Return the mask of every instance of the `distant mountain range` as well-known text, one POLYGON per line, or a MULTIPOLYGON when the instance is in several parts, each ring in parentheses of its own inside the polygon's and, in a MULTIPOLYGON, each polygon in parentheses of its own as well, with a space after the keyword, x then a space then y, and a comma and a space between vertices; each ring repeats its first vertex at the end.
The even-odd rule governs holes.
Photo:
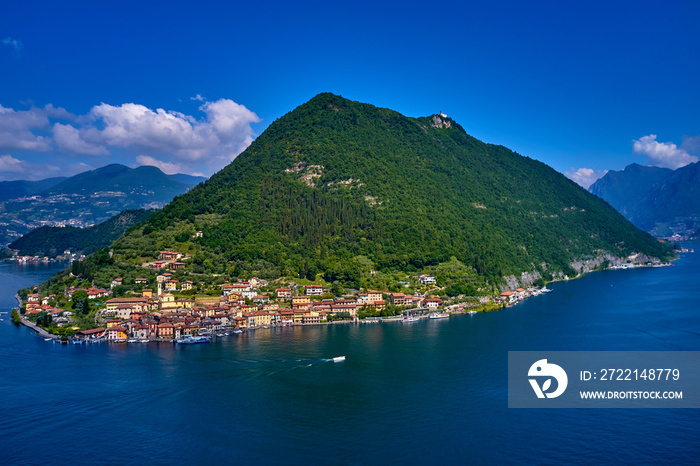
POLYGON ((67 177, 55 177, 37 181, 18 180, 12 181, 6 181, 0 182, 0 202, 13 199, 39 194, 59 183, 67 179, 67 177))
POLYGON ((161 208, 176 196, 184 193, 207 178, 183 174, 167 175, 155 167, 145 165, 134 169, 118 164, 112 164, 66 178, 51 178, 39 181, 12 181, 0 182, 0 244, 7 244, 33 229, 46 225, 70 225, 78 227, 88 226, 103 222, 127 209, 148 209, 161 208))
POLYGON ((683 236, 694 236, 700 228, 700 161, 674 170, 664 168, 644 166, 633 164, 620 171, 610 171, 590 187, 589 191, 605 200, 638 227, 658 237, 667 237, 677 234, 683 236))

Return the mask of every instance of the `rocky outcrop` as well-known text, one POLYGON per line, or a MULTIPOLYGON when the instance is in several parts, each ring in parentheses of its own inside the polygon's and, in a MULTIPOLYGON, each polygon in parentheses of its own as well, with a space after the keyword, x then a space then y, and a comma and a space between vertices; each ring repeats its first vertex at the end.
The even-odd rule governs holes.
MULTIPOLYGON (((644 254, 633 254, 627 257, 617 257, 608 253, 604 253, 596 257, 574 261, 570 263, 571 267, 575 270, 578 276, 601 269, 601 267, 618 266, 626 264, 641 265, 650 263, 655 265, 662 262, 656 258, 651 258, 644 254)), ((528 287, 533 285, 541 276, 539 272, 535 271, 521 273, 519 278, 514 275, 504 277, 505 283, 500 287, 503 291, 510 290, 514 290, 520 287, 528 287)), ((576 277, 570 277, 561 272, 556 272, 552 275, 554 280, 565 280, 576 277)), ((546 270, 547 266, 544 263, 540 265, 546 270)))
POLYGON ((434 128, 438 128, 443 129, 452 127, 452 124, 450 120, 444 119, 437 115, 433 115, 432 120, 432 124, 430 125, 434 128))
POLYGON ((514 290, 521 287, 528 287, 533 285, 541 276, 539 272, 535 271, 525 272, 521 273, 519 279, 514 275, 504 277, 506 287, 501 287, 503 291, 508 290, 514 290))

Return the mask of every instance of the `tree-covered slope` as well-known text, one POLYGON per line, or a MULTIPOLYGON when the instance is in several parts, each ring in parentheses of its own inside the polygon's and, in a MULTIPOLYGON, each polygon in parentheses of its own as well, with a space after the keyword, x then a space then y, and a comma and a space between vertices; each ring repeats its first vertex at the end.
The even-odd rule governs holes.
POLYGON ((357 281, 368 268, 418 270, 456 257, 495 283, 504 276, 525 271, 570 271, 570 262, 606 252, 623 257, 635 251, 658 257, 669 257, 670 251, 647 234, 635 228, 613 208, 541 162, 517 154, 504 147, 484 143, 468 135, 455 121, 445 117, 408 118, 394 111, 352 101, 330 94, 321 94, 276 121, 228 166, 189 192, 178 197, 148 220, 144 228, 136 228, 114 245, 115 259, 135 263, 152 258, 161 247, 174 247, 194 255, 188 266, 193 271, 237 272, 257 264, 274 274, 312 276, 322 272, 327 280, 357 281), (190 239, 195 230, 203 230, 203 238, 190 239))
POLYGON ((76 253, 89 254, 110 244, 130 228, 148 218, 154 211, 139 209, 137 210, 127 210, 100 224, 91 227, 79 228, 70 226, 62 227, 43 226, 28 233, 9 245, 10 249, 17 249, 19 255, 32 255, 54 257, 62 254, 66 250, 76 253))

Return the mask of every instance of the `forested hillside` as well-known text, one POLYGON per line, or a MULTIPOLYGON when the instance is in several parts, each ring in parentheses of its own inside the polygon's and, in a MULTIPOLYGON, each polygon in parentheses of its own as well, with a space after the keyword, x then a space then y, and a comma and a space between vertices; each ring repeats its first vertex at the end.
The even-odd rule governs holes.
POLYGON ((372 270, 419 271, 457 258, 480 280, 499 284, 505 276, 530 271, 549 277, 557 271, 572 274, 571 261, 607 253, 623 257, 637 251, 653 257, 670 257, 671 249, 633 226, 613 208, 541 162, 519 155, 504 147, 484 143, 468 135, 455 121, 440 115, 411 119, 391 110, 351 101, 332 94, 321 94, 271 124, 246 151, 208 181, 180 196, 113 245, 115 263, 136 265, 157 258, 158 250, 174 249, 189 255, 185 270, 195 273, 258 274, 267 278, 298 276, 361 285, 372 270), (203 238, 193 238, 196 230, 203 231, 203 238))
POLYGON ((137 210, 127 210, 108 220, 92 227, 80 228, 70 226, 62 227, 43 226, 28 233, 8 246, 12 249, 18 250, 18 255, 45 256, 52 258, 62 254, 65 250, 69 250, 73 253, 89 254, 109 245, 131 227, 148 218, 154 212, 151 210, 139 209, 137 210))

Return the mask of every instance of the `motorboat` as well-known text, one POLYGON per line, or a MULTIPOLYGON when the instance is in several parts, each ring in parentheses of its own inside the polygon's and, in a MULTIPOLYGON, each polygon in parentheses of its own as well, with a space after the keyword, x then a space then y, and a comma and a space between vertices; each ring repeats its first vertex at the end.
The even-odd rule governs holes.
POLYGON ((208 343, 211 341, 205 336, 199 335, 201 336, 189 336, 184 338, 178 339, 175 341, 179 344, 193 344, 208 343))

